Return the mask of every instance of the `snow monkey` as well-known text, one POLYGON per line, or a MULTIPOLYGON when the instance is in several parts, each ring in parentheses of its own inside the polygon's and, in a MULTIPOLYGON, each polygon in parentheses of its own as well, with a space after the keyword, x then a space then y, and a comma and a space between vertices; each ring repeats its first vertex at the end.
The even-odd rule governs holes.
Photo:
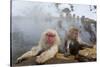
POLYGON ((79 35, 80 32, 79 29, 75 28, 76 27, 71 27, 68 32, 66 37, 65 38, 65 47, 64 45, 65 51, 65 56, 70 55, 70 54, 75 56, 78 55, 79 50, 84 48, 85 47, 92 47, 90 44, 90 46, 86 43, 82 41, 80 36, 79 35))
POLYGON ((48 29, 48 30, 44 32, 41 36, 40 40, 37 46, 34 46, 31 50, 27 52, 17 59, 17 61, 18 63, 23 61, 24 59, 28 59, 27 58, 36 56, 36 62, 39 63, 43 63, 50 59, 54 57, 58 51, 58 47, 60 44, 60 39, 57 32, 56 31, 52 29, 48 29))

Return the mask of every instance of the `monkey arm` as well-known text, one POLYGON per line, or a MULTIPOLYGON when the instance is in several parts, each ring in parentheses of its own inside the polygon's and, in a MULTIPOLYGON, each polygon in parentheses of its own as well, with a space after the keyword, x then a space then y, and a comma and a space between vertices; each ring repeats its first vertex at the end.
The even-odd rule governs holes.
POLYGON ((32 51, 29 51, 23 54, 23 55, 18 58, 17 59, 18 64, 20 62, 21 62, 26 59, 30 57, 32 57, 32 51))
POLYGON ((65 47, 64 45, 65 51, 65 56, 70 55, 70 49, 69 48, 71 40, 70 42, 70 40, 66 40, 65 43, 65 47))
POLYGON ((46 51, 44 51, 41 55, 37 56, 36 62, 37 61, 39 63, 43 63, 48 60, 54 57, 58 51, 58 45, 53 45, 51 48, 46 51))
POLYGON ((23 54, 21 57, 17 58, 17 63, 22 62, 22 61, 34 56, 36 56, 42 49, 40 45, 35 47, 34 47, 29 51, 23 54))
POLYGON ((78 39, 79 44, 84 44, 89 45, 87 43, 83 41, 79 36, 78 39))
POLYGON ((16 63, 20 63, 25 60, 31 57, 32 57, 32 51, 31 50, 27 52, 22 55, 23 56, 18 57, 16 63))
POLYGON ((78 37, 78 41, 81 47, 85 47, 92 48, 93 46, 94 45, 89 45, 89 44, 81 40, 83 39, 79 38, 78 37))
POLYGON ((64 46, 65 51, 67 51, 67 41, 66 39, 64 46))
POLYGON ((32 56, 36 56, 42 49, 42 46, 40 45, 36 46, 38 47, 34 47, 30 50, 32 51, 32 56))

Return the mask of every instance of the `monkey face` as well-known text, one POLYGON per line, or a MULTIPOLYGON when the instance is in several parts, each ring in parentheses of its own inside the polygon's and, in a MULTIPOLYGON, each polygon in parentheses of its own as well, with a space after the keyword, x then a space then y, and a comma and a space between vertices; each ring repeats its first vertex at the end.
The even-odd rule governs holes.
POLYGON ((46 33, 46 42, 49 44, 53 44, 55 41, 55 37, 57 36, 53 33, 51 32, 47 32, 49 33, 46 33))
POLYGON ((76 40, 78 37, 78 31, 74 30, 70 30, 69 33, 70 37, 72 40, 76 40))

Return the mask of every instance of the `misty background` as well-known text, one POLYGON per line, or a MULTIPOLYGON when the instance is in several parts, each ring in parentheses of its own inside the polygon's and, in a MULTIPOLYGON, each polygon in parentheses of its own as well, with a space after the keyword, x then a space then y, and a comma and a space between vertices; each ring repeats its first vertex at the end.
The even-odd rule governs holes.
MULTIPOLYGON (((27 51, 31 49, 33 46, 37 45, 38 42, 40 38, 42 33, 46 30, 50 28, 57 30, 58 33, 62 41, 62 48, 63 46, 65 34, 71 26, 74 26, 80 29, 81 31, 80 36, 84 42, 91 43, 92 41, 90 40, 91 36, 90 32, 83 27, 88 24, 84 24, 85 21, 81 21, 85 19, 82 17, 85 17, 87 23, 88 21, 90 26, 91 26, 91 30, 95 35, 96 37, 96 6, 94 5, 85 5, 73 4, 59 3, 55 3, 39 2, 24 1, 20 1, 14 0, 12 2, 12 12, 11 29, 11 37, 12 55, 12 62, 15 63, 17 58, 27 51)), ((92 38, 94 38, 93 36, 92 38)))

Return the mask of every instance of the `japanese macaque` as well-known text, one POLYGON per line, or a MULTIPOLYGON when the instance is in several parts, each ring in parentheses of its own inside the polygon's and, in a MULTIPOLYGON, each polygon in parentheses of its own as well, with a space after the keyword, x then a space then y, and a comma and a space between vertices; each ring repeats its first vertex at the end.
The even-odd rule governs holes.
POLYGON ((72 55, 76 55, 74 56, 78 55, 79 50, 82 49, 84 48, 82 47, 91 47, 93 46, 89 46, 87 43, 83 42, 79 36, 79 32, 80 32, 77 28, 71 27, 73 28, 70 28, 65 39, 65 47, 64 45, 65 51, 65 56, 67 56, 71 54, 72 55))
POLYGON ((54 57, 58 51, 58 47, 60 44, 60 39, 57 32, 56 31, 52 29, 48 29, 48 30, 44 32, 41 36, 40 40, 37 46, 33 47, 30 51, 27 52, 17 59, 17 61, 18 63, 23 61, 24 60, 30 58, 28 57, 32 57, 36 56, 36 62, 39 63, 43 63, 50 59, 54 57))

